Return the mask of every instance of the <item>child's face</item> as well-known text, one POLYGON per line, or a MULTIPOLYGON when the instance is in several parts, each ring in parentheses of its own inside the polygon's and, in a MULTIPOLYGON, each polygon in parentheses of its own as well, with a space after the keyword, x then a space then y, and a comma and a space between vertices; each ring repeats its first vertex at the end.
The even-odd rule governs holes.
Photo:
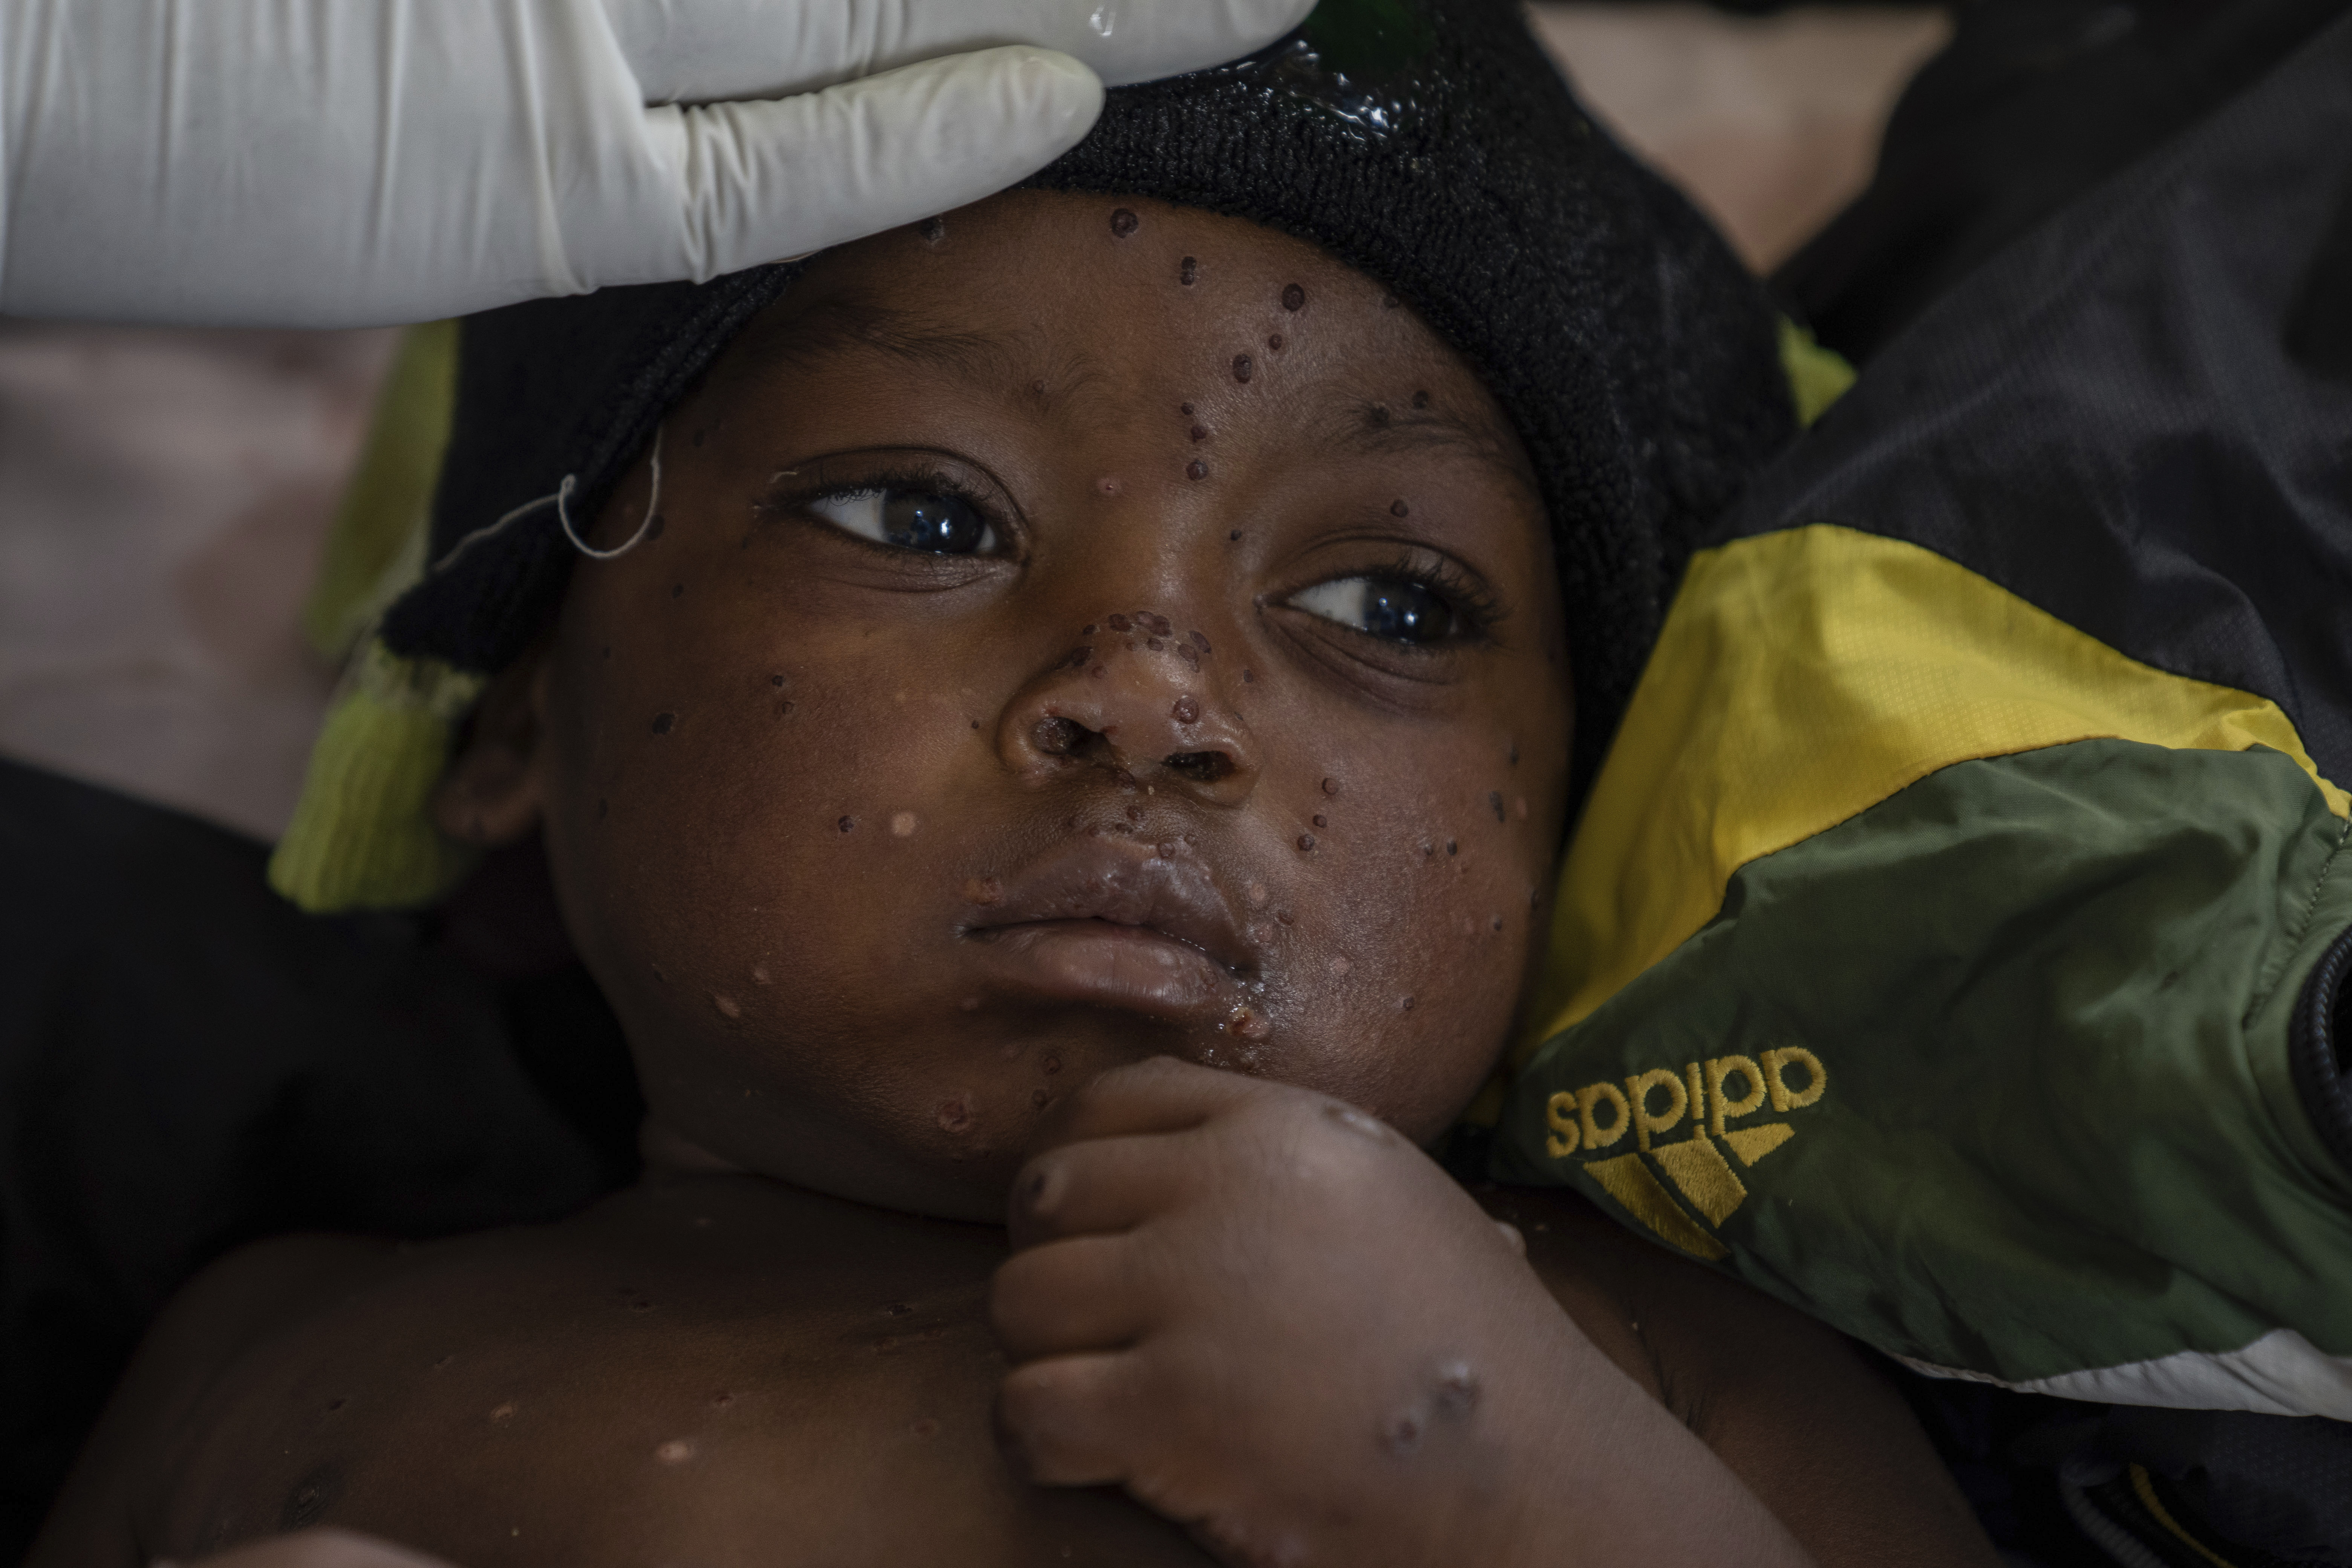
MULTIPOLYGON (((544 661, 514 675, 450 789, 508 821, 540 814, 568 926, 627 1028, 658 1127, 723 1159, 841 1194, 934 1214, 992 1219, 1041 1108, 1106 1067, 1161 1052, 1315 1087, 1373 1110, 1420 1141, 1442 1131, 1489 1071, 1538 952, 1562 814, 1571 700, 1548 531, 1525 457, 1494 402, 1450 350, 1377 285, 1305 245, 1248 224, 1142 201, 1023 193, 830 254, 743 338, 665 426, 659 531, 614 563, 581 562, 544 661)), ((645 514, 643 466, 598 523, 597 542, 618 543, 645 514)))

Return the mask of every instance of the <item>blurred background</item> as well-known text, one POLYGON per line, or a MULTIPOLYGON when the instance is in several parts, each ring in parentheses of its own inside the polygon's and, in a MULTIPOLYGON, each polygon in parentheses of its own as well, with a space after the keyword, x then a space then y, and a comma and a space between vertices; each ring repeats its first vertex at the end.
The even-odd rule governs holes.
MULTIPOLYGON (((354 458, 395 334, 205 331, 100 328, 0 321, 0 753, 114 787, 270 839, 289 816, 311 738, 337 673, 308 650, 297 621, 346 471, 354 458)), ((1751 16, 1694 3, 1535 5, 1540 33, 1601 119, 1694 196, 1759 273, 1773 270, 1870 182, 1880 132, 1904 85, 1951 34, 1946 11, 1927 5, 1816 5, 1751 16)))

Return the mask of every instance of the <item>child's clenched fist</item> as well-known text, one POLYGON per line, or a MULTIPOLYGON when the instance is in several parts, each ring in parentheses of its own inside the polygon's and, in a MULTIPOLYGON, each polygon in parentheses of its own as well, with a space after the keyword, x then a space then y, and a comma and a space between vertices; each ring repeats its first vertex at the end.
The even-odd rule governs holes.
POLYGON ((1035 1481, 1064 1486, 1118 1484, 1234 1564, 1561 1563, 1701 1549, 1709 1560, 1802 1561, 1801 1550, 1688 1432, 1591 1346, 1528 1265, 1517 1233, 1495 1222, 1424 1153, 1378 1120, 1325 1095, 1160 1058, 1108 1073, 1064 1103, 1014 1186, 1009 1222, 1016 1254, 996 1275, 992 1321, 1013 1367, 1002 1390, 999 1418, 1009 1449, 1035 1481))

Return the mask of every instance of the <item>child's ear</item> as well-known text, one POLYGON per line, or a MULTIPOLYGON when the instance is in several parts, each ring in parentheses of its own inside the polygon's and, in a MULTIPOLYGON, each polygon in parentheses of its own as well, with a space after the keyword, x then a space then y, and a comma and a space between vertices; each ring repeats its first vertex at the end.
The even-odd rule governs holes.
POLYGON ((475 712, 464 743, 435 795, 432 808, 436 826, 447 837, 481 848, 498 848, 521 841, 539 827, 545 798, 542 770, 544 719, 551 663, 547 641, 541 641, 491 681, 475 712))

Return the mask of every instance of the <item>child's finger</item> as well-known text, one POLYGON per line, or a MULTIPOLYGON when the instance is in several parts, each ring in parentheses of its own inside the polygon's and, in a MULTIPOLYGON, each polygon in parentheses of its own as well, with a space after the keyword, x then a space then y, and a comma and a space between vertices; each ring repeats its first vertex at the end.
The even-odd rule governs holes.
POLYGON ((1096 1139, 1176 1132, 1189 1130, 1276 1089, 1263 1081, 1162 1056, 1113 1068, 1058 1101, 1043 1120, 1032 1142, 1032 1152, 1096 1139))
POLYGON ((1152 1326, 1155 1303, 1135 1271, 1132 1245, 1123 1237, 1082 1237, 1019 1253, 999 1267, 992 1282, 990 1306, 992 1325, 1006 1356, 1016 1363, 1086 1352, 1118 1350, 1136 1342, 1152 1326))
POLYGON ((1118 1484, 1129 1477, 1138 1457, 1132 1450, 1140 1439, 1136 1417, 1139 1367, 1131 1352, 1114 1352, 1060 1356, 1029 1363, 1009 1372, 1000 1390, 996 1410, 999 1438, 1013 1464, 1035 1484, 1076 1487, 1118 1484))
POLYGON ((1007 1223, 1011 1243, 1016 1249, 1066 1237, 1124 1232, 1184 1201, 1201 1183, 1202 1156, 1198 1139, 1181 1135, 1109 1137, 1062 1146, 1034 1157, 1015 1176, 1008 1200, 1007 1223))

